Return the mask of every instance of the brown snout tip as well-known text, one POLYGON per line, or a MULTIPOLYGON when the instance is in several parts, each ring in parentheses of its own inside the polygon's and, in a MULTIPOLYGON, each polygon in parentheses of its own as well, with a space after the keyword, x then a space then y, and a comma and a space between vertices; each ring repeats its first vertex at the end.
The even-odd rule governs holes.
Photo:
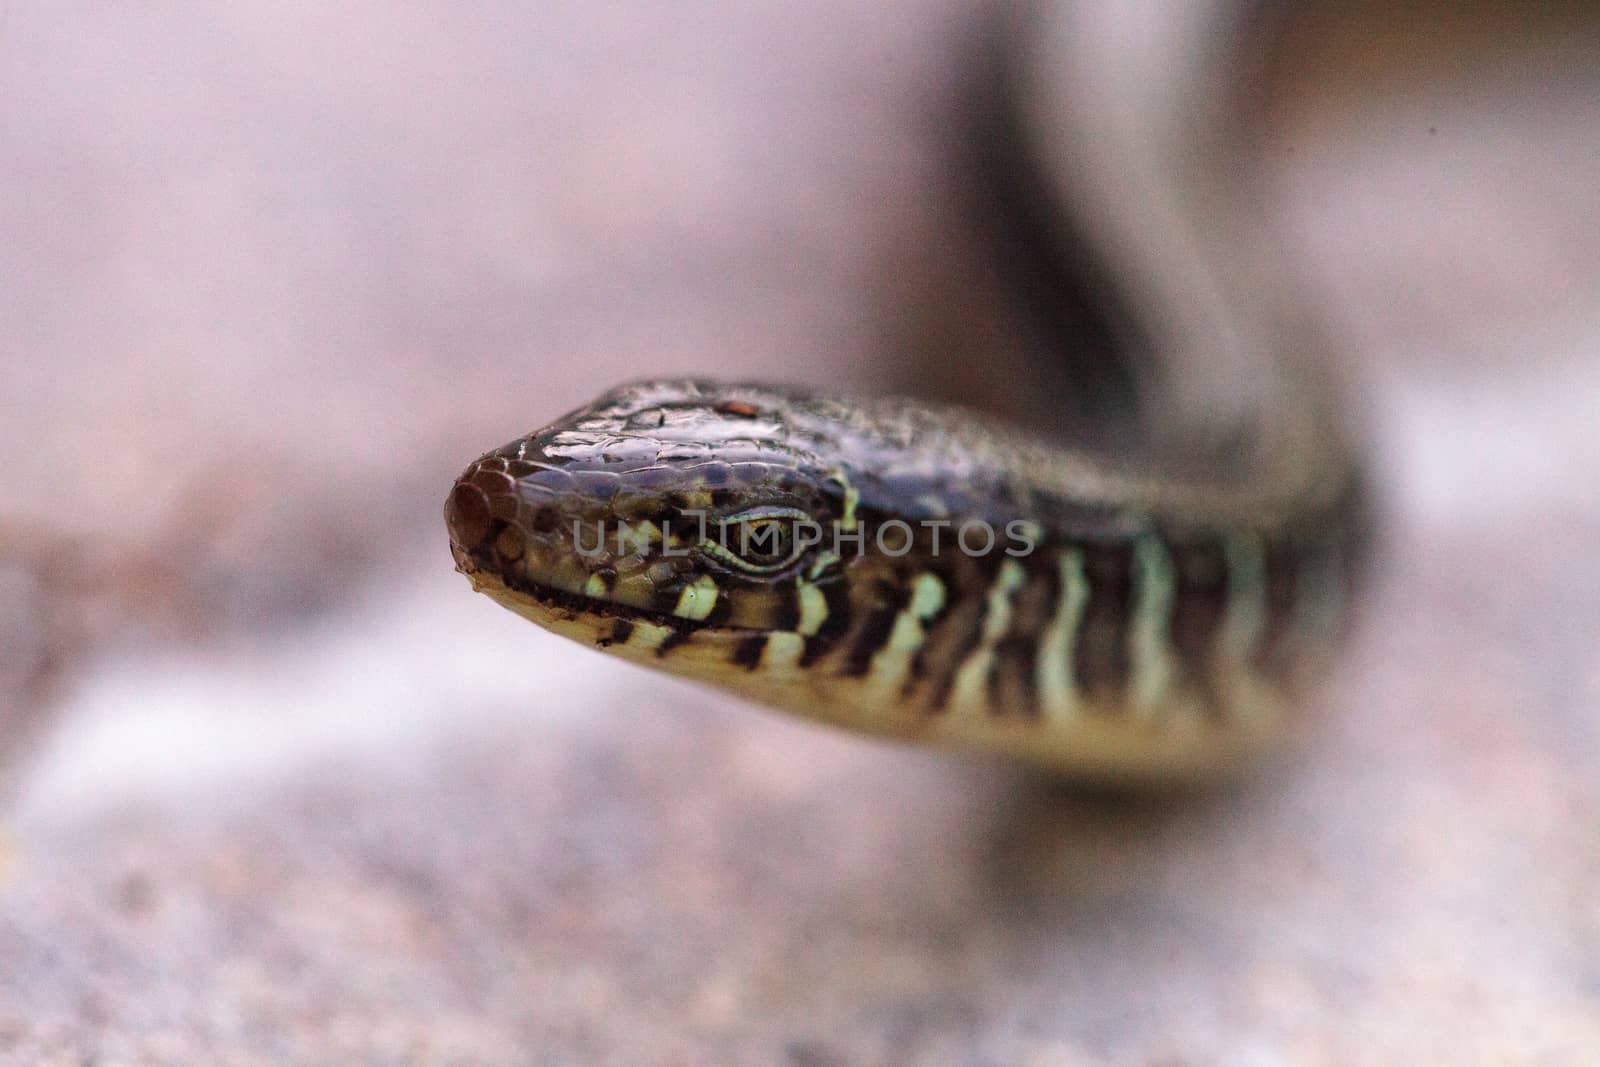
POLYGON ((484 490, 463 476, 453 487, 446 501, 444 515, 453 553, 459 566, 487 537, 492 523, 490 502, 484 490))

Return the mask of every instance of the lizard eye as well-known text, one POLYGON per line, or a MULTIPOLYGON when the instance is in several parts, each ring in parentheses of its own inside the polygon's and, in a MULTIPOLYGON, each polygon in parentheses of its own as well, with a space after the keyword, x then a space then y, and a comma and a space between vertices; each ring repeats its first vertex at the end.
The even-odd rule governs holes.
POLYGON ((807 513, 798 509, 783 507, 761 507, 736 513, 707 528, 705 537, 698 546, 701 552, 726 566, 752 575, 771 575, 786 569, 796 562, 809 546, 817 543, 821 537, 801 537, 800 532, 816 525, 807 513))

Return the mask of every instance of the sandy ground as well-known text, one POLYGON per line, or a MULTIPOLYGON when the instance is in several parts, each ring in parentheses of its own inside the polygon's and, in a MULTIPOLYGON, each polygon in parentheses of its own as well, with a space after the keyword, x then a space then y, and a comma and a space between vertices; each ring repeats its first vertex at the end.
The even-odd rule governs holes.
POLYGON ((0 626, 0 722, 14 752, 0 861, 0 1058, 9 1063, 599 1063, 978 1064, 1458 1062, 1585 1063, 1600 1046, 1600 435, 1599 20, 1531 28, 1492 10, 1372 14, 1336 33, 1308 23, 1286 61, 1270 150, 1278 220, 1363 389, 1387 508, 1382 556, 1361 630, 1307 737, 1250 783, 1218 796, 1137 800, 1076 796, 990 764, 888 746, 779 718, 559 643, 471 594, 451 570, 438 513, 451 476, 471 457, 630 375, 698 371, 872 385, 905 264, 951 256, 947 111, 979 11, 925 0, 906 4, 505 6, 466 11, 440 3, 0 6, 0 626))

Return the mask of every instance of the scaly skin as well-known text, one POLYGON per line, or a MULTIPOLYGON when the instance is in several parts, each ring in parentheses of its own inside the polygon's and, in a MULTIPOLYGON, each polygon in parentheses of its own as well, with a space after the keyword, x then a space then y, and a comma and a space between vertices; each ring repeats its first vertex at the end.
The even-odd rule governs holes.
POLYGON ((902 400, 824 398, 794 390, 676 380, 627 386, 474 462, 454 485, 445 510, 457 567, 498 603, 563 636, 814 718, 874 734, 1001 751, 1078 778, 1130 781, 1193 778, 1236 765, 1277 734, 1286 707, 1320 672, 1339 628, 1363 514, 1352 464, 1313 411, 1272 424, 1250 474, 1210 483, 1163 479, 980 421, 965 412, 902 400))

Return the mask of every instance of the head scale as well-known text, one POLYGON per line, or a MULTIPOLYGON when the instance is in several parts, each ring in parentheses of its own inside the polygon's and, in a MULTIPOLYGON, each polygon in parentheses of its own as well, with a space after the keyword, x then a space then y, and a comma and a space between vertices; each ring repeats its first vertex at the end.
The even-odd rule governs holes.
POLYGON ((842 561, 830 549, 835 524, 851 525, 856 497, 836 439, 790 420, 795 395, 753 387, 716 387, 690 381, 639 384, 614 390, 593 404, 477 460, 458 480, 445 507, 457 566, 485 588, 539 600, 553 609, 641 621, 687 630, 712 627, 764 632, 794 628, 801 586, 825 588, 837 581, 842 561))

